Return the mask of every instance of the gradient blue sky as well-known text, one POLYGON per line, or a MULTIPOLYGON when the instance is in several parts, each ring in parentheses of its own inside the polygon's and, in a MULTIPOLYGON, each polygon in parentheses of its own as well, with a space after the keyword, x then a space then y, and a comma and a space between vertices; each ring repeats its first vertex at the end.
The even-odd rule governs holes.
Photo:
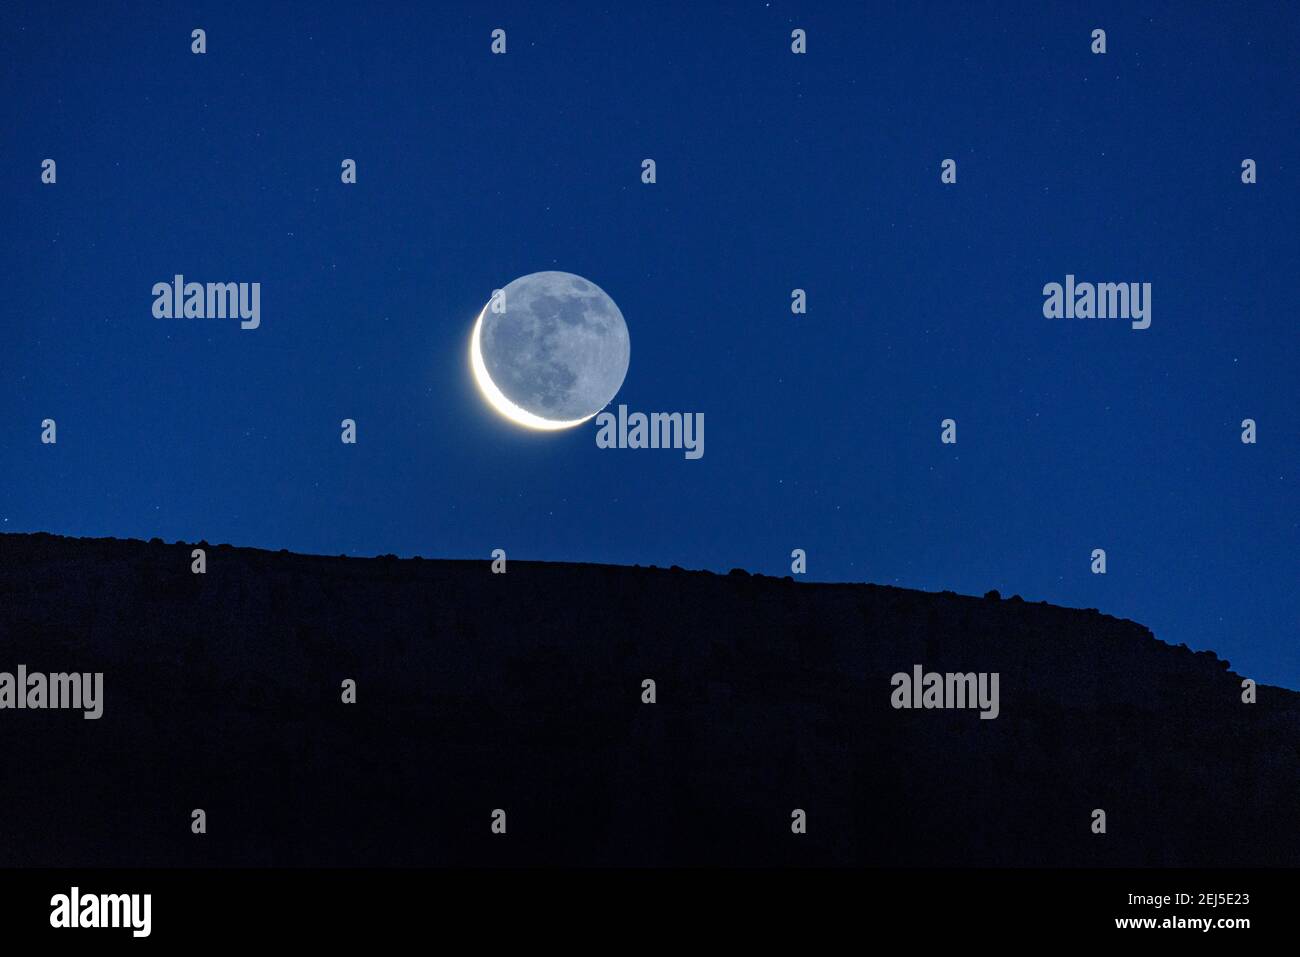
POLYGON ((791 4, 773 3, 11 4, 0 23, 0 194, 5 294, 0 333, 0 529, 83 535, 197 540, 325 553, 482 557, 501 546, 513 557, 788 573, 791 548, 808 550, 809 578, 1021 596, 1138 619, 1166 641, 1213 649, 1259 680, 1300 688, 1296 284, 1299 280, 1300 16, 1294 3, 1003 3, 791 4), (619 400, 640 411, 704 411, 707 453, 597 450, 594 425, 561 435, 525 433, 494 416, 475 393, 465 357, 471 322, 494 286, 544 268, 591 278, 616 299, 631 329, 632 363, 619 400), (1043 319, 1041 286, 1072 272, 1084 280, 1152 282, 1153 326, 1043 319), (262 325, 152 318, 151 286, 180 272, 197 281, 261 281, 262 325), (939 444, 940 419, 958 420, 958 446, 939 444), (509 54, 489 55, 489 32, 508 29, 509 54), (38 443, 44 417, 58 420, 58 446, 38 443), (1109 574, 1089 574, 1092 548, 1108 550, 1109 574), (808 30, 809 54, 790 54, 789 31, 808 30), (339 183, 342 158, 359 161, 358 185, 339 183), (809 291, 808 315, 790 315, 793 287, 809 291), (958 160, 958 185, 940 185, 939 162, 958 160), (359 444, 339 443, 342 418, 358 420, 359 444), (43 158, 58 160, 57 186, 39 184, 43 158), (1259 184, 1241 185, 1242 158, 1258 160, 1259 184), (191 55, 190 30, 207 29, 209 53, 191 55), (1108 54, 1089 53, 1092 28, 1108 30, 1108 54), (1238 439, 1244 417, 1259 421, 1257 446, 1238 439), (640 184, 642 158, 658 161, 658 184, 640 184))

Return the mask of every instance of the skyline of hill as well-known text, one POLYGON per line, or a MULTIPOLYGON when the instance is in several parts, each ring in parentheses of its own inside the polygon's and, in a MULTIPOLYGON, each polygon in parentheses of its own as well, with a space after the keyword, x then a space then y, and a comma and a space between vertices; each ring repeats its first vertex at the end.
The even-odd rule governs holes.
POLYGON ((0 710, 0 761, 18 773, 0 801, 9 836, 0 842, 0 866, 303 865, 906 865, 1193 866, 1294 865, 1300 854, 1300 693, 1260 684, 1255 705, 1242 703, 1242 678, 1213 653, 1163 643, 1141 625, 1090 610, 863 584, 806 583, 745 573, 509 561, 505 575, 492 574, 490 560, 355 559, 239 548, 233 546, 0 534, 0 672, 103 672, 102 714, 96 721, 49 710, 0 710), (996 718, 974 708, 895 708, 893 677, 920 668, 942 674, 998 674, 996 718), (206 547, 206 574, 191 573, 192 548, 206 547), (206 811, 207 834, 190 832, 194 808, 206 811), (506 810, 507 834, 491 832, 493 810, 506 810), (1106 811, 1106 834, 1092 833, 1096 808, 1106 811), (806 833, 791 832, 795 809, 806 813, 806 833), (343 703, 341 686, 355 680, 356 703, 343 703), (645 679, 655 681, 655 703, 644 703, 645 679))

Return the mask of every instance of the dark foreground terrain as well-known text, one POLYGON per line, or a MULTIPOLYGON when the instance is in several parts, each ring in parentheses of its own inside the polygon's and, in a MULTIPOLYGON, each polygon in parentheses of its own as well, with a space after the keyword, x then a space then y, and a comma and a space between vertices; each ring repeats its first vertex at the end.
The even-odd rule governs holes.
POLYGON ((0 710, 0 866, 31 865, 975 865, 1295 865, 1300 863, 1300 694, 1261 686, 1257 705, 1241 703, 1241 678, 1214 656, 1160 643, 1141 625, 1100 614, 1014 600, 662 569, 510 562, 507 575, 491 575, 488 562, 322 558, 212 545, 205 575, 191 574, 190 545, 0 535, 0 671, 104 672, 104 716, 95 722, 70 711, 0 710), (893 710, 890 677, 917 664, 934 671, 1000 672, 1000 717, 981 721, 977 711, 893 710), (507 835, 490 833, 492 811, 507 811, 507 835), (807 834, 791 833, 792 809, 807 811, 807 834), (207 834, 191 833, 193 808, 207 811, 207 834), (1093 808, 1107 811, 1107 834, 1091 833, 1093 808), (657 704, 641 703, 644 678, 657 681, 657 704), (357 704, 341 703, 341 683, 357 681, 357 704))

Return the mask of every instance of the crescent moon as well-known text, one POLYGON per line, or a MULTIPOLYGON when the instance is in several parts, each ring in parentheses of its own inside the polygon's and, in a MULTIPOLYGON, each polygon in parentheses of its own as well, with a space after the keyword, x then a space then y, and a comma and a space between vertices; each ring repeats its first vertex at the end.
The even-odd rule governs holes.
POLYGON ((477 386, 486 400, 499 414, 518 425, 537 430, 555 431, 577 426, 593 418, 597 413, 579 419, 569 420, 550 420, 527 411, 509 400, 491 379, 481 353, 481 329, 487 306, 485 304, 474 325, 470 343, 470 363, 477 386))

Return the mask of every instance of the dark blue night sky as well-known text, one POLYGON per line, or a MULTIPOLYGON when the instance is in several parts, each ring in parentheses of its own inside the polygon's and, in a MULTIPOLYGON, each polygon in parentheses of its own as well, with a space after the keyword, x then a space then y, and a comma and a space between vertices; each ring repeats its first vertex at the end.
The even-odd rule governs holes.
POLYGON ((1298 14, 1295 4, 999 3, 773 3, 61 4, 6 8, 0 23, 0 168, 5 296, 0 319, 0 529, 196 541, 329 553, 542 559, 788 573, 792 548, 808 550, 808 578, 1023 596, 1139 620, 1167 642, 1212 649, 1258 680, 1300 688, 1296 283, 1300 280, 1298 14), (617 400, 638 411, 704 412, 706 454, 597 449, 594 423, 563 434, 528 433, 500 419, 478 397, 465 357, 472 321, 495 286, 549 268, 594 280, 619 304, 631 331, 631 368, 617 400), (231 320, 154 319, 150 288, 179 272, 196 281, 260 281, 262 327, 244 332, 231 320), (1152 324, 1043 318, 1041 288, 1066 278, 1152 284, 1152 324), (807 289, 808 315, 791 315, 791 289, 807 289), (808 55, 790 53, 792 28, 807 29, 808 55), (58 445, 40 444, 42 419, 58 421, 58 445), (358 444, 340 443, 340 420, 358 421, 358 444), (508 54, 489 53, 494 27, 507 29, 508 54), (945 417, 958 421, 958 445, 939 443, 945 417), (357 159, 358 184, 340 183, 342 159, 357 159), (1090 552, 1107 549, 1108 574, 1090 573, 1090 552), (208 53, 190 53, 192 28, 207 30, 208 53), (957 160, 958 183, 940 184, 940 162, 957 160), (1093 28, 1107 30, 1108 53, 1089 52, 1093 28), (1241 183, 1242 159, 1258 161, 1258 184, 1241 183), (1242 419, 1258 421, 1258 444, 1241 443, 1242 419), (39 182, 44 158, 58 161, 56 185, 39 182), (658 183, 640 183, 645 157, 656 159, 658 183))

